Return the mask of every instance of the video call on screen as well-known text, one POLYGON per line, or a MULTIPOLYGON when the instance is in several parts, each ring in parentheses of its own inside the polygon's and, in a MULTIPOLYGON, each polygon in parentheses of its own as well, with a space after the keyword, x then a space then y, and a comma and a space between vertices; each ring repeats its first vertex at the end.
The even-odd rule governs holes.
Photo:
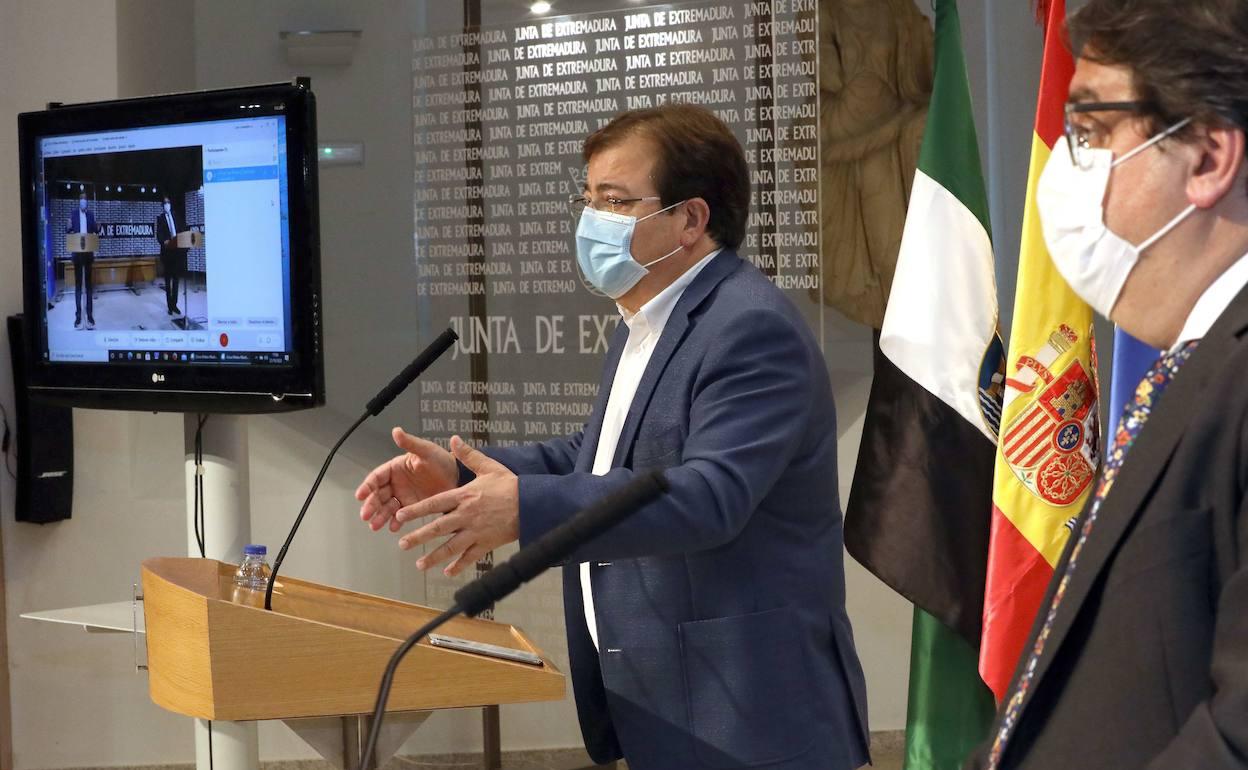
POLYGON ((46 137, 39 139, 36 174, 47 302, 44 357, 53 362, 129 363, 135 361, 218 364, 285 364, 291 358, 288 200, 285 117, 271 116, 46 137), (85 298, 89 273, 92 303, 85 298), (93 329, 86 324, 89 307, 93 329))

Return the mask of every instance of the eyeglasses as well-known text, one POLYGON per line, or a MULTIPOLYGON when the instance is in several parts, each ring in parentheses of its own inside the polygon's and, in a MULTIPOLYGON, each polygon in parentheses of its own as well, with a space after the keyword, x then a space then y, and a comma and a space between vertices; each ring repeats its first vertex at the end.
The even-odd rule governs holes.
POLYGON ((1065 110, 1064 131, 1072 161, 1080 169, 1089 170, 1095 162, 1095 155, 1091 150, 1104 148, 1108 143, 1110 130, 1095 121, 1090 125, 1083 125, 1076 122, 1075 115, 1097 112, 1124 112, 1139 113, 1154 106, 1147 101, 1119 101, 1117 102, 1084 102, 1066 103, 1065 110))
POLYGON ((576 195, 569 198, 567 203, 569 211, 573 218, 579 219, 586 208, 592 207, 596 210, 602 212, 608 211, 615 214, 625 213, 636 203, 644 201, 662 201, 660 196, 646 196, 630 198, 622 198, 607 196, 599 202, 595 202, 581 195, 576 195))

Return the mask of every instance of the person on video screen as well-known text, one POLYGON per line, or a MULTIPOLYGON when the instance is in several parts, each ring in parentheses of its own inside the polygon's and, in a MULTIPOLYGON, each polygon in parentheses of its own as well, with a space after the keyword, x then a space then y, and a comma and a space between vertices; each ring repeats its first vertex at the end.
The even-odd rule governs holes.
MULTIPOLYGON (((83 296, 85 290, 86 324, 88 329, 94 329, 95 323, 93 316, 93 274, 94 252, 73 252, 72 259, 75 270, 75 298, 76 306, 74 327, 79 330, 83 325, 83 296)), ((98 234, 98 227, 93 213, 90 209, 86 193, 82 192, 79 197, 77 209, 68 218, 66 233, 98 234)))
POLYGON ((161 249, 160 258, 165 280, 167 311, 170 315, 178 315, 182 312, 177 306, 177 295, 181 277, 186 270, 188 249, 178 247, 176 241, 177 233, 186 227, 179 227, 173 211, 170 197, 167 195, 162 198, 163 207, 155 222, 155 233, 161 249))

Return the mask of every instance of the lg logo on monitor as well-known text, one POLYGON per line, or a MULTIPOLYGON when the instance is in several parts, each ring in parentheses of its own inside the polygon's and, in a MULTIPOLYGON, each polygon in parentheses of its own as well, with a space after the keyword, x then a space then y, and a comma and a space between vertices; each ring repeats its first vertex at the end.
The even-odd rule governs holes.
POLYGON ((158 373, 152 373, 152 383, 163 383, 166 379, 164 374, 158 373))

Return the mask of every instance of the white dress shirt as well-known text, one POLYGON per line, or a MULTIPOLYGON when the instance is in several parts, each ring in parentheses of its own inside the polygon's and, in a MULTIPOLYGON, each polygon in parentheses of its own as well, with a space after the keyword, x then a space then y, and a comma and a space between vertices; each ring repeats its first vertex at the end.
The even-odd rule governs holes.
POLYGON ((88 223, 86 212, 80 209, 78 213, 79 227, 79 233, 84 234, 88 233, 88 223))
POLYGON ((1170 352, 1176 351, 1186 343, 1203 338, 1233 300, 1248 283, 1248 255, 1245 255, 1233 264, 1207 288, 1193 307, 1177 339, 1170 352))
MULTIPOLYGON (((621 432, 637 389, 654 349, 675 306, 685 290, 707 264, 719 253, 718 248, 699 261, 633 314, 618 306, 629 333, 612 384, 597 445, 592 471, 593 475, 604 475, 611 469, 621 432)), ((580 564, 580 580, 586 624, 594 646, 598 647, 598 632, 590 576, 590 564, 586 562, 580 564)))
POLYGON ((170 211, 164 211, 171 238, 176 237, 176 231, 174 222, 170 211))

